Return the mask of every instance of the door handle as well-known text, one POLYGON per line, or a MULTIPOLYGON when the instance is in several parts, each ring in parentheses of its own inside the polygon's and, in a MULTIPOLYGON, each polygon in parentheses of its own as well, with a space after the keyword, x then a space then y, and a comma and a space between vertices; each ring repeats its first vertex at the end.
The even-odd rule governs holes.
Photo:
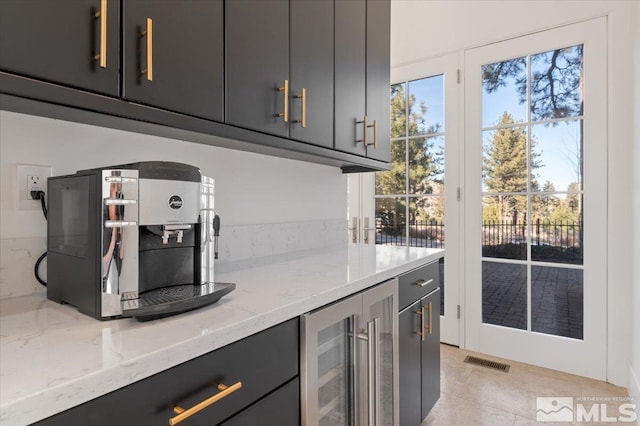
POLYGON ((358 241, 358 219, 357 217, 353 217, 352 222, 353 220, 353 226, 348 228, 348 230, 352 232, 352 241, 355 245, 358 241))
POLYGON ((369 227, 369 217, 365 217, 367 218, 364 218, 364 225, 363 229, 364 237, 364 242, 365 244, 369 244, 369 236, 368 232, 370 231, 374 231, 377 229, 374 227, 369 227))
MULTIPOLYGON (((434 303, 430 302, 428 304, 429 317, 428 328, 428 334, 431 335, 432 333, 432 324, 433 320, 432 316, 433 308, 433 304, 434 303)), ((424 308, 425 307, 421 308, 424 309, 424 308)))

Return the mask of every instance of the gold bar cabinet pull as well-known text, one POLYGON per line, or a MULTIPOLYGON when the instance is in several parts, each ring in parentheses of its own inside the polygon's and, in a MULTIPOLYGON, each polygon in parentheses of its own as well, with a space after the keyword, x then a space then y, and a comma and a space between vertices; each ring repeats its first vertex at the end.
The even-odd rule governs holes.
POLYGON ((95 18, 100 20, 100 30, 99 53, 94 56, 94 59, 98 61, 100 67, 105 69, 107 64, 106 59, 107 37, 107 0, 100 0, 100 10, 94 14, 95 18))
POLYGON ((424 306, 422 306, 420 310, 413 311, 417 314, 420 315, 421 319, 421 331, 414 332, 418 335, 421 336, 421 341, 425 341, 425 317, 424 306))
POLYGON ((433 320, 432 318, 433 306, 432 302, 429 302, 428 306, 429 314, 428 332, 431 336, 432 332, 432 326, 433 320))
POLYGON ((283 86, 276 89, 276 91, 280 92, 284 92, 283 95, 283 112, 275 114, 276 117, 282 117, 284 122, 287 123, 289 119, 288 103, 289 99, 289 84, 288 80, 284 80, 283 86))
POLYGON ((374 124, 367 127, 373 127, 373 148, 376 149, 377 149, 377 121, 375 120, 374 119, 373 123, 374 124))
POLYGON ((299 120, 295 120, 294 123, 301 123, 301 127, 305 128, 306 126, 306 88, 302 88, 301 91, 300 95, 296 95, 295 98, 297 99, 301 99, 301 119, 299 120))
POLYGON ((220 392, 210 397, 188 409, 185 409, 179 406, 174 406, 173 411, 177 415, 169 419, 169 425, 173 426, 188 418, 209 406, 224 398, 242 387, 242 384, 239 380, 238 382, 228 387, 223 384, 218 384, 217 387, 220 392))
POLYGON ((423 280, 419 280, 414 284, 420 287, 423 287, 427 285, 432 283, 435 280, 432 278, 427 281, 423 280))
POLYGON ((153 80, 153 22, 151 18, 146 18, 146 30, 141 33, 141 37, 146 37, 146 64, 147 68, 141 70, 140 72, 142 75, 146 74, 146 78, 149 82, 153 80))
POLYGON ((367 120, 367 116, 365 115, 363 119, 364 120, 356 121, 356 124, 363 124, 363 139, 356 140, 356 144, 357 143, 363 142, 366 147, 368 145, 367 138, 367 127, 368 129, 367 120))

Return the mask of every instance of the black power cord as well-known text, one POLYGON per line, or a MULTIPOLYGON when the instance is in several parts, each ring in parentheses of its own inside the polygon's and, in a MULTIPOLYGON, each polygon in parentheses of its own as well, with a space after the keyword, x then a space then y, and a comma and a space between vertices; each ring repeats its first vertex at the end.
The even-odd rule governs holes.
MULTIPOLYGON (((48 218, 48 213, 46 205, 45 196, 45 192, 40 190, 36 191, 31 191, 31 195, 34 200, 40 200, 43 213, 46 221, 48 218)), ((37 260, 35 264, 34 270, 34 274, 37 281, 42 285, 46 287, 48 283, 42 279, 39 274, 39 268, 41 263, 47 256, 46 250, 37 260)))

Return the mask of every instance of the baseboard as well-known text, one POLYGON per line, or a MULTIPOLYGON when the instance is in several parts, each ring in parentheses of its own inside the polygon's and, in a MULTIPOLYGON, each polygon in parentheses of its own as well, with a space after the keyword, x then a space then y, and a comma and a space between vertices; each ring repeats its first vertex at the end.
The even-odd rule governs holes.
POLYGON ((636 371, 629 364, 629 371, 628 388, 629 394, 633 399, 633 401, 636 405, 636 412, 638 415, 638 419, 640 419, 640 382, 638 379, 639 377, 636 371))

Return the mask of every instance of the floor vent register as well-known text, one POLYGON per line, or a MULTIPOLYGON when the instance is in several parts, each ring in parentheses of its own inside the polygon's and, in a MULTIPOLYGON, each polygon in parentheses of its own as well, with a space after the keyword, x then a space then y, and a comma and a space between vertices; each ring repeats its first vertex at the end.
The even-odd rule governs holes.
POLYGON ((466 356, 464 362, 469 364, 481 366, 508 373, 510 368, 510 365, 498 362, 488 360, 472 356, 466 356))

